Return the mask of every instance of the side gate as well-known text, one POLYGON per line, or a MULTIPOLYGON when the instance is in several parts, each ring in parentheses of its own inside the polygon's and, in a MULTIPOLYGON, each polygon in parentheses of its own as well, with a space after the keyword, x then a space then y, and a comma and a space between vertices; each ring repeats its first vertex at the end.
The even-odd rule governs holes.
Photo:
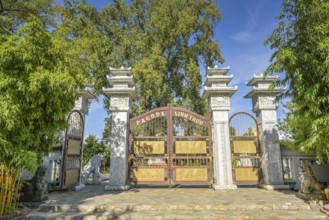
POLYGON ((262 175, 260 163, 261 154, 259 140, 259 132, 256 119, 248 113, 240 112, 235 114, 231 117, 229 122, 230 126, 230 136, 232 155, 233 180, 236 185, 258 185, 262 175))
POLYGON ((131 184, 149 184, 170 185, 175 184, 198 185, 208 185, 212 184, 213 178, 213 161, 211 137, 211 124, 209 118, 195 113, 185 109, 169 105, 166 107, 155 109, 131 119, 130 124, 130 142, 129 171, 131 184))
POLYGON ((65 138, 65 142, 63 154, 62 169, 62 180, 61 185, 62 189, 70 188, 79 185, 80 181, 80 175, 81 175, 80 171, 82 160, 82 148, 84 128, 84 123, 83 118, 80 112, 76 110, 73 110, 68 117, 68 122, 69 126, 65 138))

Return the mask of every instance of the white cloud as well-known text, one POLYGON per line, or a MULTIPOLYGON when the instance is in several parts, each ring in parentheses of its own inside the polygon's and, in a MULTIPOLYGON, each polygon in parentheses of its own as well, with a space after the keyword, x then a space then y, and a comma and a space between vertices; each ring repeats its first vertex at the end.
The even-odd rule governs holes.
POLYGON ((239 42, 244 41, 248 41, 252 39, 252 37, 250 33, 245 31, 244 32, 240 32, 231 36, 232 39, 239 42))

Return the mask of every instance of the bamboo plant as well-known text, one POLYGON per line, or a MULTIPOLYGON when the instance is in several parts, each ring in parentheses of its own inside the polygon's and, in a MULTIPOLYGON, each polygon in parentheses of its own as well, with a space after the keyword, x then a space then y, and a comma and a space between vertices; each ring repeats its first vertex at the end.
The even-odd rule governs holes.
POLYGON ((22 183, 22 169, 9 166, 5 165, 4 163, 0 164, 0 216, 4 215, 9 214, 17 210, 19 197, 19 191, 21 187, 22 183))

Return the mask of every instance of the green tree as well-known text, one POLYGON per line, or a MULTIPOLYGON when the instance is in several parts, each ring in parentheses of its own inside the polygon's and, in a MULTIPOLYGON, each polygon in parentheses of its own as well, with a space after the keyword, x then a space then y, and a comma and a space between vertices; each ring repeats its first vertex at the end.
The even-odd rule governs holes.
POLYGON ((93 155, 97 154, 101 154, 102 158, 102 166, 104 166, 108 165, 108 162, 110 150, 108 146, 106 146, 104 142, 97 139, 95 135, 89 135, 86 139, 84 144, 83 151, 83 166, 84 166, 92 159, 93 155))
POLYGON ((284 73, 282 79, 277 83, 280 85, 288 85, 289 87, 281 97, 290 97, 291 101, 287 106, 289 111, 286 119, 281 125, 281 129, 290 133, 294 141, 285 141, 283 144, 305 152, 315 152, 320 159, 324 156, 329 157, 329 52, 329 2, 321 0, 284 0, 281 13, 278 18, 279 24, 265 43, 271 46, 275 51, 271 59, 272 63, 267 70, 267 74, 274 73, 284 73))
MULTIPOLYGON (((52 26, 55 22, 53 15, 53 1, 45 0, 28 1, 18 0, 15 1, 0 1, 0 90, 1 94, 0 99, 0 183, 1 187, 0 198, 0 215, 9 213, 17 207, 17 197, 21 184, 15 184, 20 182, 22 168, 28 169, 32 174, 44 154, 50 151, 53 146, 56 135, 60 130, 65 130, 67 125, 66 116, 71 110, 77 97, 79 88, 83 88, 89 73, 78 71, 78 68, 70 68, 70 63, 66 50, 50 31, 52 26), (6 185, 2 183, 6 180, 6 185)), ((71 51, 75 49, 72 46, 71 51)))
POLYGON ((1 129, 0 134, 1 143, 0 146, 6 153, 1 155, 5 157, 15 150, 25 150, 37 153, 39 157, 44 153, 49 151, 53 143, 56 133, 61 129, 65 129, 66 125, 65 115, 73 108, 75 99, 77 98, 77 88, 81 85, 73 73, 63 64, 62 60, 64 51, 52 41, 51 35, 38 17, 31 15, 23 27, 19 28, 16 34, 9 35, 0 45, 0 79, 1 77, 0 89, 3 94, 0 98, 0 126, 6 129, 1 129))
MULTIPOLYGON (((96 92, 101 93, 103 87, 108 85, 106 77, 109 71, 108 68, 110 62, 108 55, 112 49, 111 46, 111 40, 104 32, 103 27, 100 23, 101 18, 95 7, 87 4, 85 0, 80 1, 70 0, 64 0, 64 6, 57 5, 55 8, 55 13, 57 17, 57 26, 52 33, 56 42, 66 51, 64 59, 68 62, 65 62, 68 68, 78 73, 89 73, 89 79, 84 83, 93 83, 96 92)), ((85 79, 83 74, 81 79, 85 79)))
POLYGON ((110 145, 110 138, 112 130, 112 117, 108 117, 106 118, 105 119, 105 125, 104 130, 102 134, 102 142, 109 147, 110 145))
POLYGON ((79 1, 65 0, 63 7, 57 7, 61 23, 56 31, 59 40, 70 48, 71 43, 75 45, 74 56, 80 58, 75 61, 81 64, 80 67, 91 74, 96 89, 100 94, 102 86, 107 86, 106 74, 109 72, 108 67, 132 66, 137 84, 137 90, 139 97, 135 113, 141 113, 156 107, 164 106, 168 103, 176 103, 199 113, 205 113, 205 102, 200 97, 200 91, 202 80, 199 66, 213 66, 214 62, 223 62, 217 41, 213 39, 214 34, 213 30, 220 17, 218 7, 214 0, 185 1, 179 0, 163 0, 157 1, 137 0, 127 3, 123 0, 115 0, 113 4, 109 4, 98 12, 94 6, 90 6, 83 0, 79 1))
POLYGON ((202 81, 199 65, 211 66, 216 62, 223 61, 217 41, 213 40, 214 33, 213 28, 220 18, 220 13, 214 0, 189 1, 185 0, 162 0, 158 1, 136 0, 127 5, 124 0, 117 0, 103 8, 100 12, 100 20, 105 33, 113 43, 108 55, 111 65, 115 67, 126 66, 132 66, 137 84, 137 91, 139 96, 137 112, 139 113, 174 102, 199 113, 205 113, 205 104, 200 97, 200 90, 202 81))

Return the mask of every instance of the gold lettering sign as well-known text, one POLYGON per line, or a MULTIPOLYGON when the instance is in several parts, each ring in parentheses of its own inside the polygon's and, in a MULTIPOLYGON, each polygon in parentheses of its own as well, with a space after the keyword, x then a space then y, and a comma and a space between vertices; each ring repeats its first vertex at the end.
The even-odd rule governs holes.
POLYGON ((251 140, 244 140, 242 141, 233 141, 233 150, 235 154, 248 153, 257 153, 257 149, 256 144, 254 140, 250 141, 251 140))
POLYGON ((134 181, 140 182, 147 181, 164 181, 165 169, 163 168, 135 168, 133 171, 133 177, 134 181))
POLYGON ((134 144, 134 153, 137 154, 164 154, 165 152, 164 141, 135 141, 134 144))
POLYGON ((236 181, 258 181, 258 169, 256 168, 250 168, 236 167, 235 170, 236 181))
POLYGON ((175 153, 178 154, 207 154, 206 143, 206 141, 176 141, 175 144, 175 153))
POLYGON ((201 119, 195 117, 187 113, 179 111, 175 111, 174 114, 175 116, 185 118, 197 124, 202 125, 204 124, 204 121, 201 119))
POLYGON ((145 116, 142 118, 136 121, 136 124, 139 125, 144 124, 144 123, 156 118, 160 117, 164 117, 165 116, 165 112, 163 111, 159 112, 156 112, 149 115, 145 116))
POLYGON ((206 168, 176 168, 176 181, 208 181, 208 169, 206 168))

